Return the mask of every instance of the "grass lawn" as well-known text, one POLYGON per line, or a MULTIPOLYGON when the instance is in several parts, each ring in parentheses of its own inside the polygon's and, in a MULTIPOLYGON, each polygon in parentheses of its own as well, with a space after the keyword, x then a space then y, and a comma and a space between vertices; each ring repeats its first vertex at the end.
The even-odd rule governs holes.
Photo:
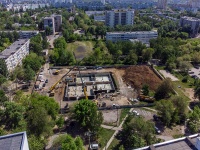
POLYGON ((182 80, 184 77, 185 76, 178 72, 173 72, 173 75, 177 77, 177 78, 180 80, 175 82, 181 86, 181 87, 188 88, 193 88, 194 87, 193 82, 194 84, 194 78, 192 78, 192 77, 188 75, 188 80, 185 84, 185 82, 182 82, 182 80))
POLYGON ((121 109, 120 122, 120 124, 128 113, 129 113, 130 109, 131 108, 125 108, 121 109))
POLYGON ((86 56, 87 56, 87 54, 91 53, 93 49, 95 42, 91 41, 76 41, 72 43, 67 43, 67 49, 72 51, 75 52, 76 57, 78 58, 82 58, 86 56))
POLYGON ((160 70, 165 70, 165 66, 154 66, 155 69, 159 71, 160 70))
POLYGON ((101 131, 100 132, 98 141, 101 148, 102 150, 104 148, 106 144, 114 133, 116 131, 112 130, 101 128, 101 131))
POLYGON ((117 149, 120 141, 115 138, 114 139, 108 148, 108 150, 113 150, 117 149))

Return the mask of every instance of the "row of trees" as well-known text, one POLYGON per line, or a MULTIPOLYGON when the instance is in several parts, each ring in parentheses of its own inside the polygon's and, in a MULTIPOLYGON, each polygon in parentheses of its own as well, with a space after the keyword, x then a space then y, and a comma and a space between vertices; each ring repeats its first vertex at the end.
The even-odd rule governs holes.
POLYGON ((6 134, 6 132, 14 132, 27 131, 29 141, 30 149, 36 150, 34 149, 42 150, 46 142, 44 139, 50 135, 52 134, 52 129, 54 126, 56 122, 58 114, 59 108, 58 104, 56 103, 54 99, 48 97, 35 94, 28 96, 23 95, 21 92, 17 92, 16 96, 14 97, 14 101, 12 102, 6 97, 4 92, 0 91, 1 98, 0 103, 1 108, 0 110, 1 122, 0 120, 1 130, 2 130, 1 134, 6 134))

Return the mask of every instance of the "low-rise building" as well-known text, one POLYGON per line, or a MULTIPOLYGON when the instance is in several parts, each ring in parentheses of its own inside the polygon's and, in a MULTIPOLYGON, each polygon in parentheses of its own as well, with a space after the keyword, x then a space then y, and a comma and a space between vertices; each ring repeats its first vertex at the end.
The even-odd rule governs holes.
POLYGON ((29 150, 29 148, 26 132, 19 132, 21 133, 17 133, 1 136, 0 137, 0 149, 3 150, 29 150))
POLYGON ((31 31, 17 31, 19 34, 20 39, 30 39, 32 37, 37 35, 38 33, 39 35, 39 31, 35 30, 31 31))
POLYGON ((127 41, 132 39, 133 40, 137 40, 145 44, 149 44, 149 40, 152 39, 159 37, 158 36, 158 35, 157 31, 138 31, 134 32, 107 32, 106 35, 106 41, 110 41, 109 40, 113 42, 122 41, 127 41))
POLYGON ((17 65, 21 65, 22 63, 22 59, 26 57, 29 53, 29 48, 30 40, 28 39, 20 39, 16 41, 11 45, 3 51, 0 54, 0 59, 3 59, 5 61, 7 68, 9 72, 13 71, 17 65))
POLYGON ((189 136, 171 140, 170 141, 166 141, 161 143, 153 144, 149 146, 144 147, 136 149, 134 150, 200 150, 200 139, 199 134, 196 134, 189 136))

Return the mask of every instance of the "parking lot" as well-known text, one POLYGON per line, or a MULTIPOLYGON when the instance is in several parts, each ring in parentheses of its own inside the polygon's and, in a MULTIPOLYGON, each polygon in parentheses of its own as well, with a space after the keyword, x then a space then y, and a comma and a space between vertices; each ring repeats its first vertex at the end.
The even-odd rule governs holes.
POLYGON ((200 68, 198 67, 194 67, 196 68, 191 68, 189 71, 189 75, 192 77, 196 78, 200 78, 200 68))
POLYGON ((155 113, 147 110, 136 108, 133 109, 136 110, 139 114, 139 115, 144 117, 146 121, 147 120, 153 120, 153 116, 155 113))

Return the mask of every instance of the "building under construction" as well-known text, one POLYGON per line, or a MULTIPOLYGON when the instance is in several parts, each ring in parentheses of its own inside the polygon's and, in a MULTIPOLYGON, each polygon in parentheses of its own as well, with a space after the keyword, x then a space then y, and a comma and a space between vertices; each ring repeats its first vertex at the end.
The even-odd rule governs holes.
POLYGON ((66 77, 66 84, 64 100, 75 100, 84 99, 85 97, 83 90, 83 86, 86 86, 86 90, 88 99, 96 99, 98 93, 111 93, 115 92, 115 87, 113 81, 112 74, 110 73, 93 73, 81 74, 81 75, 77 73, 71 76, 66 77))

